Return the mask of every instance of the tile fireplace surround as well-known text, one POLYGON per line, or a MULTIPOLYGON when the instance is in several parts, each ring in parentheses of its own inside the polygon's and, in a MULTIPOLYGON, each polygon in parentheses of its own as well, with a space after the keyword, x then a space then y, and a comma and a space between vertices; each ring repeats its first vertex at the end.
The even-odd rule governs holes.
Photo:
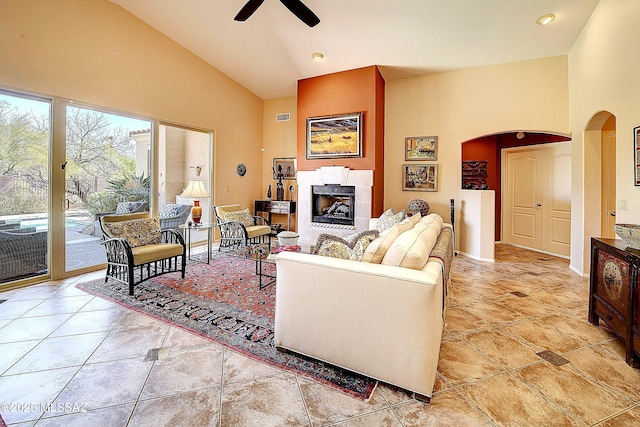
POLYGON ((339 166, 321 167, 313 171, 297 171, 298 197, 298 230, 300 242, 306 244, 314 244, 321 233, 328 233, 340 236, 345 236, 367 230, 372 208, 373 170, 352 170, 346 167, 339 166), (355 186, 355 226, 349 226, 333 224, 313 223, 311 211, 311 185, 329 185, 332 184, 355 186))

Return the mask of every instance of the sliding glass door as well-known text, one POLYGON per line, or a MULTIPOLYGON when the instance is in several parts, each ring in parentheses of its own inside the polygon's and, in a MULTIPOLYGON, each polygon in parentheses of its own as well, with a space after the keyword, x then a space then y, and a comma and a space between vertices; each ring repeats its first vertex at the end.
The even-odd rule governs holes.
POLYGON ((51 100, 0 90, 0 288, 6 283, 48 274, 49 270, 48 241, 48 232, 50 224, 49 209, 49 156, 51 120, 51 100))
POLYGON ((150 136, 151 122, 76 106, 68 105, 66 111, 65 208, 65 268, 67 272, 90 269, 107 262, 104 247, 100 244, 101 234, 99 222, 100 217, 109 214, 149 211, 150 193, 150 136), (149 135, 141 140, 134 137, 141 134, 149 135))

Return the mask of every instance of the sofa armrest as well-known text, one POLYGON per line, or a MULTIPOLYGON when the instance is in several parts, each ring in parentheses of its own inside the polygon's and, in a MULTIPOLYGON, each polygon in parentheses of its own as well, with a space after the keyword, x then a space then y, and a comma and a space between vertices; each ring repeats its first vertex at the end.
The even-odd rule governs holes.
POLYGON ((421 270, 360 262, 299 253, 283 252, 276 256, 277 274, 275 328, 275 345, 390 383, 427 396, 431 396, 435 379, 442 332, 444 326, 442 301, 443 283, 441 265, 431 261, 421 270))

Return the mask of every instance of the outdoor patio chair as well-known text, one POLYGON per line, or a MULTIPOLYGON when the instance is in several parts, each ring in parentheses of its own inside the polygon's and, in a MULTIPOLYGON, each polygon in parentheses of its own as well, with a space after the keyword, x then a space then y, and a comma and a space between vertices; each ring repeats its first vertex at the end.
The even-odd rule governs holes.
POLYGON ((271 235, 271 229, 269 221, 265 218, 261 216, 250 215, 249 209, 241 209, 239 204, 216 206, 214 210, 221 237, 220 240, 219 250, 237 249, 245 246, 257 244, 270 243, 271 235))
POLYGON ((179 232, 179 226, 185 224, 189 216, 191 209, 191 205, 177 204, 166 204, 161 207, 159 215, 160 221, 160 226, 161 230, 174 229, 179 232))
POLYGON ((0 231, 0 281, 7 281, 19 278, 43 273, 47 271, 47 231, 37 231, 34 227, 29 228, 0 231))
POLYGON ((160 219, 150 217, 148 212, 141 213, 103 216, 100 221, 107 257, 107 268, 105 283, 111 278, 129 285, 129 295, 134 295, 134 286, 146 280, 166 273, 179 272, 185 277, 186 259, 186 247, 182 234, 172 229, 160 230, 160 219))

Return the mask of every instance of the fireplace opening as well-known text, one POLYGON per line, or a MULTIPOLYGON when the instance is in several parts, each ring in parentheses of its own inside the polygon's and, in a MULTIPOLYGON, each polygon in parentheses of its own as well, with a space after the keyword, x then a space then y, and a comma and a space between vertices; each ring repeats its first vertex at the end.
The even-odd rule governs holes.
POLYGON ((355 212, 355 186, 327 185, 312 185, 312 199, 311 210, 312 222, 329 224, 354 225, 355 212))

